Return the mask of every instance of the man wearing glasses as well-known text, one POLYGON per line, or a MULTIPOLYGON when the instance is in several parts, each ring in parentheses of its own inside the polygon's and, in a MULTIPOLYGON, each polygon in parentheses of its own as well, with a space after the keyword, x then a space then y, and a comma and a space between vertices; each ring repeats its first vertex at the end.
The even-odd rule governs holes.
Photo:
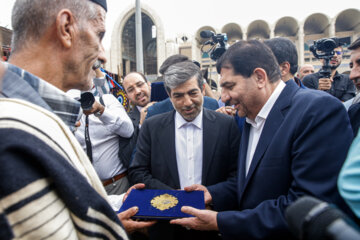
POLYGON ((355 86, 353 82, 349 79, 349 75, 345 74, 341 74, 336 70, 341 63, 342 59, 343 50, 341 46, 334 49, 335 54, 330 61, 331 73, 330 78, 322 78, 319 72, 305 76, 303 80, 303 84, 307 87, 312 89, 316 89, 325 91, 339 99, 344 102, 354 97, 356 92, 355 86))

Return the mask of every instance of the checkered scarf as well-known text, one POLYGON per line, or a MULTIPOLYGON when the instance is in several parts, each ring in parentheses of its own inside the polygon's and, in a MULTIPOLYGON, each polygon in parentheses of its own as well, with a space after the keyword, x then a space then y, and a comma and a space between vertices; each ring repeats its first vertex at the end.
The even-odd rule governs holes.
POLYGON ((66 95, 64 92, 40 78, 35 76, 28 72, 11 64, 7 64, 7 70, 11 73, 16 74, 21 79, 14 78, 6 80, 6 75, 4 79, 3 90, 5 94, 9 97, 19 98, 33 103, 41 106, 53 112, 61 118, 69 128, 73 131, 75 128, 75 123, 79 120, 80 116, 80 103, 66 95), (39 95, 34 94, 30 92, 23 90, 30 87, 39 95), (39 100, 38 96, 42 99, 39 100))

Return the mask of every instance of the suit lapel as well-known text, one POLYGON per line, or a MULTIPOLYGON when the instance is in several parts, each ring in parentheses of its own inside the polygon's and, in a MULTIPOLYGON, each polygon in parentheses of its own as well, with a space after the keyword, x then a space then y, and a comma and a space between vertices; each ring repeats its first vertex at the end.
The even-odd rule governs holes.
POLYGON ((171 174, 176 185, 180 188, 180 183, 177 165, 176 155, 175 140, 175 125, 174 116, 175 112, 174 110, 170 112, 169 112, 163 122, 162 127, 158 130, 162 133, 160 134, 159 135, 158 144, 162 144, 164 146, 163 149, 165 149, 164 153, 164 157, 169 170, 170 170, 171 174))
MULTIPOLYGON (((284 119, 283 111, 291 105, 291 100, 296 91, 299 89, 295 82, 291 81, 287 84, 272 108, 267 118, 254 154, 249 170, 248 174, 245 179, 245 182, 242 188, 242 193, 243 193, 252 177, 258 165, 262 159, 268 147, 276 133, 281 126, 284 119)), ((244 159, 243 160, 244 168, 240 170, 245 174, 245 164, 246 158, 247 146, 246 146, 244 159)), ((249 136, 246 136, 247 142, 249 136)), ((245 124, 249 127, 251 125, 245 124)), ((239 199, 241 198, 241 194, 239 199)))
POLYGON ((241 138, 241 142, 239 150, 238 159, 238 190, 239 188, 238 192, 239 192, 241 196, 244 189, 245 181, 246 157, 247 153, 249 136, 250 128, 250 124, 249 124, 246 122, 245 121, 241 138))
POLYGON ((216 118, 211 111, 208 110, 204 108, 203 111, 203 159, 202 180, 202 184, 206 186, 206 180, 208 177, 207 175, 209 171, 209 167, 210 167, 214 157, 214 152, 216 148, 217 144, 218 137, 218 133, 221 126, 217 125, 215 120, 216 118))
POLYGON ((140 113, 137 107, 135 105, 132 110, 132 111, 129 112, 129 116, 131 119, 134 125, 134 126, 138 127, 140 119, 140 113))

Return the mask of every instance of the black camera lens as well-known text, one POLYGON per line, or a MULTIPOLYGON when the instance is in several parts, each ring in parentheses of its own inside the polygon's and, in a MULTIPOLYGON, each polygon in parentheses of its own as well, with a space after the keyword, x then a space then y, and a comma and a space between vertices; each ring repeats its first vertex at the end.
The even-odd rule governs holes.
POLYGON ((332 39, 325 39, 322 44, 322 48, 323 50, 321 51, 326 52, 330 52, 334 50, 337 46, 336 42, 332 39))
POLYGON ((79 101, 80 101, 82 109, 85 110, 90 110, 95 101, 95 99, 92 93, 90 92, 85 92, 81 94, 81 97, 79 101))

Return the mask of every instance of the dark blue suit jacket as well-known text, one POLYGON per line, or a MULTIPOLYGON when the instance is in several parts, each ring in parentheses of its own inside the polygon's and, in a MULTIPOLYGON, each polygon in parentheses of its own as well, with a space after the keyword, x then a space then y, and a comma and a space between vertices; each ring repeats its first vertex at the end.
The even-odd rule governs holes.
POLYGON ((286 86, 275 103, 268 116, 260 138, 247 176, 245 176, 245 167, 250 125, 245 123, 239 150, 238 175, 236 181, 228 181, 226 187, 215 189, 209 189, 212 196, 215 209, 219 212, 217 216, 218 227, 224 239, 292 239, 284 217, 284 209, 299 197, 305 194, 311 195, 328 202, 334 203, 343 209, 347 207, 337 192, 337 176, 345 158, 353 136, 347 113, 341 102, 329 94, 319 91, 299 88, 292 80, 286 86), (223 211, 231 208, 237 211, 223 211))
MULTIPOLYGON (((168 98, 164 100, 155 104, 148 108, 148 112, 146 118, 146 119, 152 116, 162 113, 168 112, 174 110, 173 106, 170 100, 170 98, 168 98)), ((219 108, 218 102, 215 99, 205 96, 204 97, 203 107, 208 109, 215 110, 219 108)))

